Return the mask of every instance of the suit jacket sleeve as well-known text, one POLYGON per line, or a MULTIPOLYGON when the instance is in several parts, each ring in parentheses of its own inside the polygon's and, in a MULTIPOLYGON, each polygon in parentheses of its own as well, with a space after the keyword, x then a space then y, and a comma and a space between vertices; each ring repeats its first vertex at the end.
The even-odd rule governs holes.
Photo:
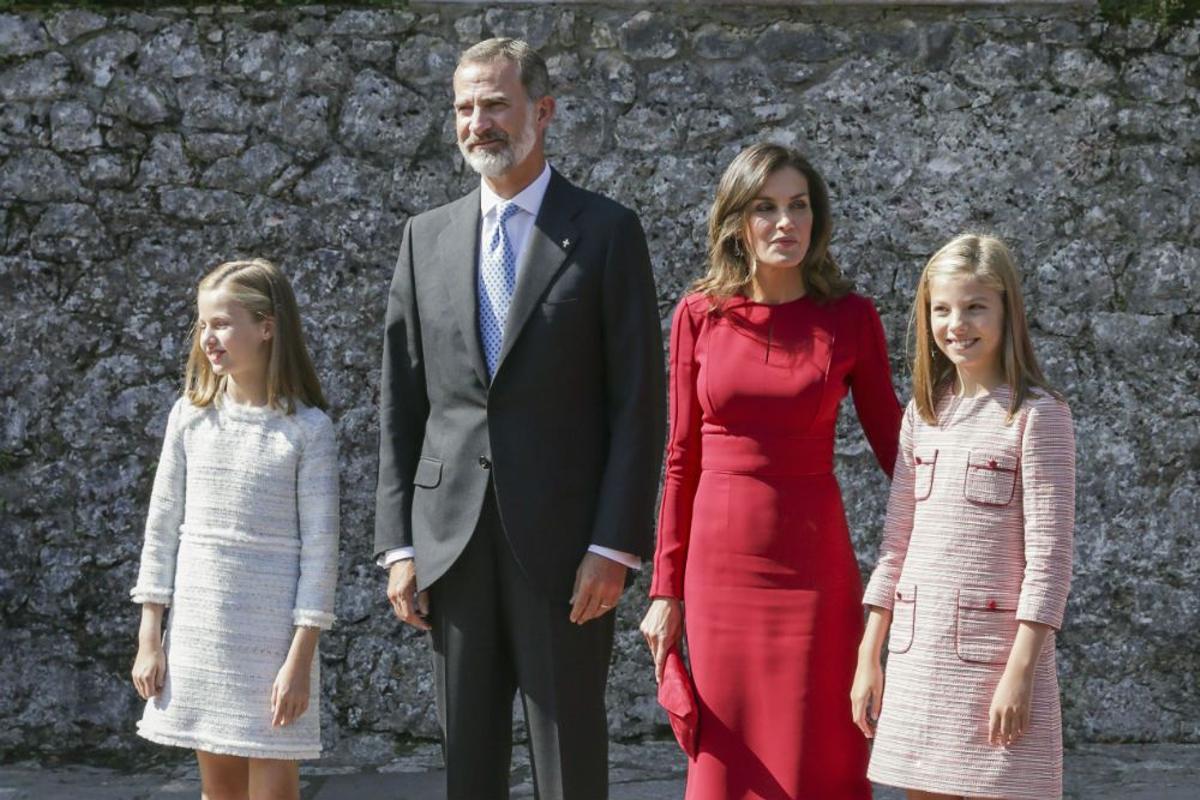
POLYGON ((602 304, 606 403, 608 411, 609 448, 600 487, 591 544, 647 558, 651 552, 653 536, 653 513, 660 473, 665 422, 665 407, 661 327, 651 265, 643 230, 634 212, 626 211, 610 234, 612 238, 605 267, 602 304))
POLYGON ((380 441, 375 523, 374 553, 376 557, 392 548, 413 546, 411 517, 414 471, 420 455, 429 409, 420 334, 420 321, 416 302, 412 250, 412 220, 406 226, 389 293, 386 315, 380 390, 380 441))

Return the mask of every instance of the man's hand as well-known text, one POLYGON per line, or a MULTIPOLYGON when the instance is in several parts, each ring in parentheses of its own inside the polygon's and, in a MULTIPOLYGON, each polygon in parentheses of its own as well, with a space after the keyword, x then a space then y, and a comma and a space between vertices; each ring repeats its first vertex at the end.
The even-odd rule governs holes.
POLYGON ((589 551, 584 557, 577 571, 571 602, 570 622, 581 625, 600 617, 614 609, 624 590, 624 585, 627 568, 618 562, 589 551))
POLYGON ((429 613, 429 600, 427 591, 418 593, 416 589, 417 583, 415 559, 409 558, 395 562, 390 566, 387 590, 387 596, 397 617, 405 623, 421 630, 427 631, 431 629, 426 619, 429 613))

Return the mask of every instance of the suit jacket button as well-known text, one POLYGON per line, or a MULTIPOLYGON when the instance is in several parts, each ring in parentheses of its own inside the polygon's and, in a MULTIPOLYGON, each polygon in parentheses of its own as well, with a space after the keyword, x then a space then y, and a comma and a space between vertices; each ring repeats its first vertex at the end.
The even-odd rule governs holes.
POLYGON ((491 466, 490 460, 485 456, 480 456, 478 460, 479 465, 482 469, 486 470, 490 470, 491 466))

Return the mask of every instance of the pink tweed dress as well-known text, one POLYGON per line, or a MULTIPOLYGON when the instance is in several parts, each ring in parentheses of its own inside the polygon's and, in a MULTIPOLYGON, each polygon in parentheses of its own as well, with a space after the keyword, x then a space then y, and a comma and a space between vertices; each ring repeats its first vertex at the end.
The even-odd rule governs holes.
POLYGON ((1066 404, 1035 390, 1009 424, 1005 422, 1010 393, 1004 386, 989 395, 964 400, 947 395, 938 403, 937 426, 924 422, 911 402, 905 413, 879 562, 865 591, 864 604, 892 609, 884 694, 868 775, 876 783, 970 797, 1046 800, 1062 796, 1061 716, 1053 631, 1037 661, 1029 731, 1009 748, 988 743, 988 714, 993 693, 1001 678, 1020 620, 1043 623, 1057 630, 1062 624, 1071 575, 1074 514, 1075 449, 1071 414, 1066 404))

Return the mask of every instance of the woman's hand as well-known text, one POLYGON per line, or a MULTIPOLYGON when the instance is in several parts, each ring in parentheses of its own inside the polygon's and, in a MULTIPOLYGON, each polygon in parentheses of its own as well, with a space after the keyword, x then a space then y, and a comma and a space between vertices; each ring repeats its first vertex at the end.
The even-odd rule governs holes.
POLYGON ((1032 671, 1006 669, 993 695, 989 713, 989 742, 994 745, 1008 746, 1014 744, 1029 728, 1033 682, 1032 671))
POLYGON ((682 636, 684 614, 681 602, 677 598, 663 597, 652 598, 650 606, 641 623, 640 628, 654 659, 655 664, 656 682, 661 683, 667 655, 673 646, 678 644, 682 636))
POLYGON ((164 684, 167 664, 165 654, 161 645, 157 642, 140 644, 132 670, 132 682, 142 699, 147 700, 158 695, 164 684))
POLYGON ((304 659, 293 658, 290 654, 279 671, 273 685, 271 698, 272 726, 285 726, 296 721, 308 709, 310 686, 310 663, 298 663, 304 659))
POLYGON ((867 739, 874 738, 875 726, 880 714, 884 684, 884 673, 878 657, 860 658, 855 674, 850 695, 853 720, 867 739))

